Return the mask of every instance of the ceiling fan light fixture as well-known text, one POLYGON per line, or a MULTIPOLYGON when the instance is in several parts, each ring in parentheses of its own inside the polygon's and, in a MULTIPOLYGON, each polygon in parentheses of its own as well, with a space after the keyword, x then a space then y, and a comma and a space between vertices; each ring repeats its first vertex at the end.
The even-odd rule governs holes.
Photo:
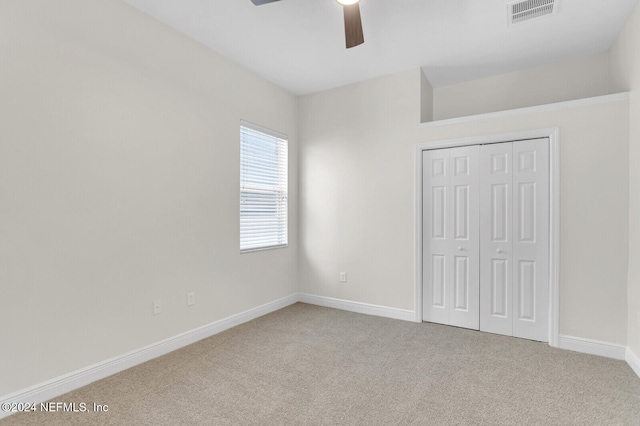
POLYGON ((359 3, 360 0, 336 0, 338 3, 344 6, 347 6, 352 5, 358 3, 359 3))

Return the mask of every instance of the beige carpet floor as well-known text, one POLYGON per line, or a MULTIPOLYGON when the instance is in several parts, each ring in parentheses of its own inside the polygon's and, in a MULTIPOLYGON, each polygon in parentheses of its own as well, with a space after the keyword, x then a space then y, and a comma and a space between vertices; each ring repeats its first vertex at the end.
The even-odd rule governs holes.
POLYGON ((306 425, 625 425, 640 425, 640 380, 625 362, 556 349, 542 343, 426 323, 418 324, 352 313, 298 303, 54 399, 63 402, 108 404, 107 413, 22 413, 0 420, 0 425, 306 425))

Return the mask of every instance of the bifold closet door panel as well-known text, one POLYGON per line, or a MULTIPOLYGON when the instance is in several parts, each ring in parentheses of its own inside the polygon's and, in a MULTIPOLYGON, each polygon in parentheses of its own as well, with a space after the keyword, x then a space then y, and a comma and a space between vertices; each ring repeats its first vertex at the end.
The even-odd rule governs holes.
POLYGON ((449 193, 449 149, 423 151, 423 320, 450 325, 450 301, 448 295, 447 279, 450 273, 448 269, 449 246, 448 237, 449 211, 448 207, 449 193))
POLYGON ((549 146, 547 138, 513 143, 513 188, 514 192, 513 221, 513 336, 542 341, 548 341, 549 261, 549 146))
POLYGON ((499 334, 512 335, 513 331, 512 274, 513 255, 512 244, 513 204, 512 192, 513 182, 512 171, 513 143, 498 143, 480 146, 480 273, 480 330, 499 334))
POLYGON ((479 329, 479 189, 478 146, 425 151, 423 155, 423 320, 475 329, 479 329))
POLYGON ((452 148, 450 152, 450 184, 451 192, 450 209, 452 213, 450 254, 451 258, 451 298, 452 304, 450 321, 451 325, 479 330, 479 294, 480 290, 479 277, 480 258, 479 243, 479 145, 466 147, 452 148))
POLYGON ((480 330, 489 332, 548 342, 549 264, 549 146, 547 138, 532 140, 484 145, 480 149, 480 330))

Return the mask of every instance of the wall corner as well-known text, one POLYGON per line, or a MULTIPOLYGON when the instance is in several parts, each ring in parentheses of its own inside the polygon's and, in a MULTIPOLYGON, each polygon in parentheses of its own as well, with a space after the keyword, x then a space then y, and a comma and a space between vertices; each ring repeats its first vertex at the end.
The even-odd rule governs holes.
POLYGON ((422 123, 429 122, 433 121, 433 88, 425 74, 421 68, 420 73, 420 122, 422 123))

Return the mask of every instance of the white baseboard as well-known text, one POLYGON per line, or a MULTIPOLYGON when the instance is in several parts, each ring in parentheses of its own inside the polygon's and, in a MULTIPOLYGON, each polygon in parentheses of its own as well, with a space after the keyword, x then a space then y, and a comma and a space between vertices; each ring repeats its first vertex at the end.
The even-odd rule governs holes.
POLYGON ((377 316, 408 321, 415 322, 415 312, 407 310, 357 302, 334 298, 301 293, 298 300, 301 302, 315 305, 349 311, 359 313, 377 316))
MULTIPOLYGON (((276 311, 297 302, 299 298, 296 293, 286 297, 248 310, 197 328, 150 345, 92 365, 14 393, 0 397, 0 405, 6 403, 25 403, 38 404, 91 383, 168 353, 269 313, 276 311)), ((14 413, 0 410, 0 419, 14 413)))
POLYGON ((559 337, 559 348, 584 353, 606 357, 621 360, 625 360, 626 347, 622 345, 571 336, 561 335, 559 337))
POLYGON ((627 348, 626 350, 626 354, 625 359, 626 361, 639 378, 640 376, 640 357, 633 352, 632 353, 631 349, 627 348))

